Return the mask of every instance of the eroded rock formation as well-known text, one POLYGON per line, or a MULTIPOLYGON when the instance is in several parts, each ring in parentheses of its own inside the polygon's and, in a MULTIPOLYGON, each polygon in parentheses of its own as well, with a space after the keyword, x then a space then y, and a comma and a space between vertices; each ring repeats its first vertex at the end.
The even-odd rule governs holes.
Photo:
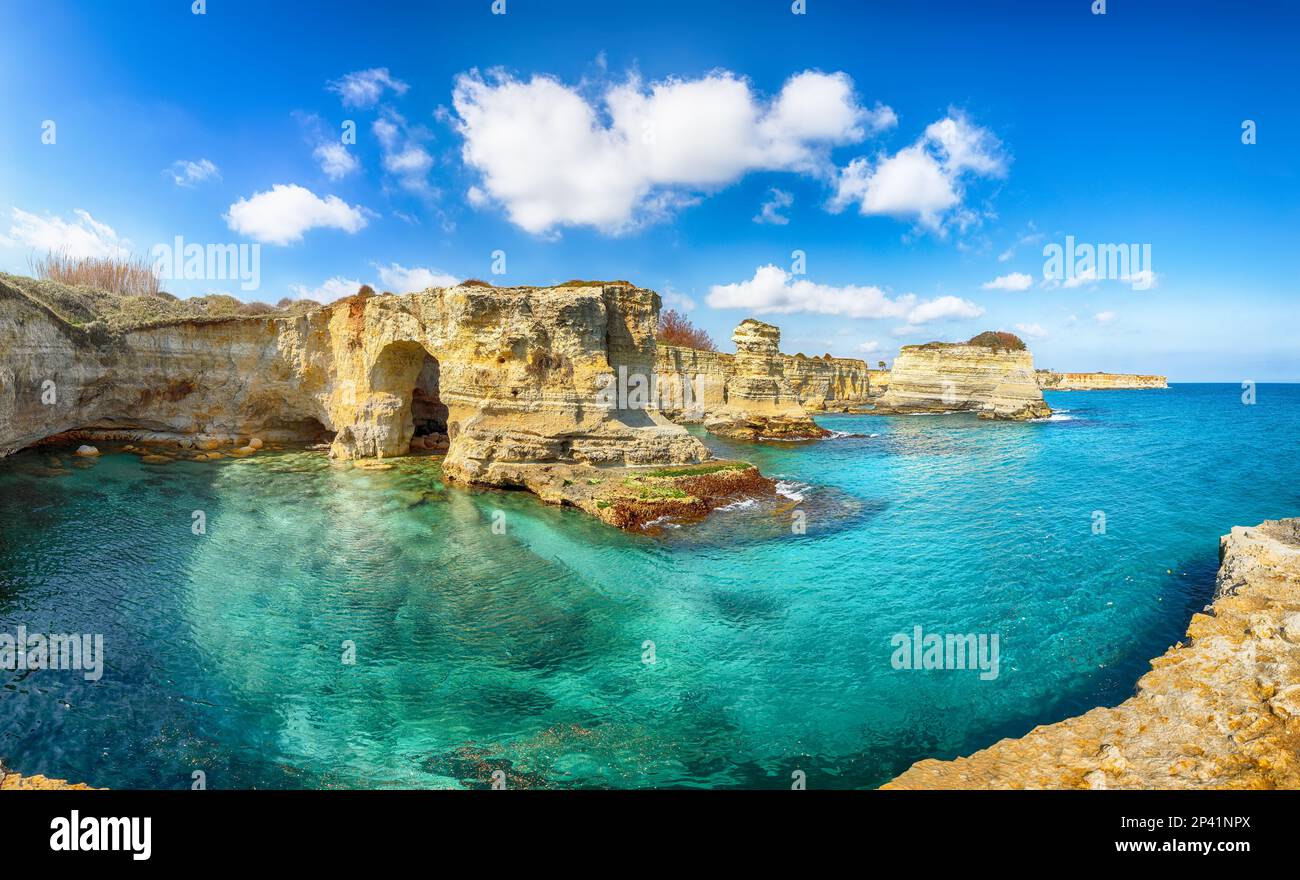
POLYGON ((888 389, 890 382, 890 371, 887 369, 869 369, 867 372, 868 388, 868 394, 869 398, 877 398, 883 395, 888 389))
POLYGON ((786 355, 779 352, 780 330, 775 326, 748 318, 737 327, 733 338, 738 349, 735 355, 671 346, 659 346, 656 365, 661 410, 676 421, 702 423, 714 433, 735 439, 814 439, 828 434, 812 421, 810 411, 848 411, 869 401, 869 371, 864 361, 842 358, 811 358, 801 355, 786 355))
POLYGON ((303 314, 164 322, 116 329, 73 323, 25 286, 37 283, 6 276, 0 283, 0 456, 66 431, 85 438, 227 440, 255 435, 272 440, 325 440, 339 460, 407 454, 418 420, 425 431, 445 430, 449 444, 443 472, 451 478, 488 485, 531 487, 555 501, 563 467, 639 467, 698 463, 711 457, 704 445, 653 409, 612 407, 600 397, 601 379, 620 370, 649 375, 655 363, 654 333, 660 304, 658 294, 625 283, 505 288, 474 284, 399 296, 361 294, 303 314))
POLYGON ((1220 564, 1213 606, 1191 618, 1186 640, 1152 661, 1152 668, 1137 684, 1137 694, 1114 708, 1099 708, 1060 723, 1038 727, 1022 738, 1004 740, 971 756, 950 761, 923 760, 883 787, 901 789, 934 788, 1300 788, 1300 518, 1235 528, 1220 540, 1220 564))
POLYGON ((875 412, 885 414, 930 413, 975 411, 981 418, 1019 420, 1050 416, 1050 408, 1044 401, 1036 377, 1031 353, 1023 348, 1001 348, 983 344, 936 343, 902 346, 890 373, 888 389, 875 402, 875 412))
POLYGON ((1049 370, 1036 370, 1039 387, 1044 390, 1108 390, 1162 388, 1168 388, 1166 376, 1147 374, 1118 374, 1102 372, 1062 373, 1049 370))
POLYGON ((848 412, 867 404, 871 394, 872 374, 884 371, 871 371, 863 360, 849 358, 807 357, 800 355, 783 355, 783 372, 798 402, 809 412, 848 412))

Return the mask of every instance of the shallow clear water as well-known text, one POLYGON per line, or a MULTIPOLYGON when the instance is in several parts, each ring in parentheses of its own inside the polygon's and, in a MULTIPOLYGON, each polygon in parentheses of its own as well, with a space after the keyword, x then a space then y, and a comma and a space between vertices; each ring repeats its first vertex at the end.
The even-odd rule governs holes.
POLYGON ((1300 386, 1259 386, 1257 405, 1243 406, 1238 386, 1191 385, 1165 391, 1049 393, 1057 419, 1033 424, 984 423, 967 416, 821 418, 842 436, 815 444, 742 445, 707 439, 716 452, 753 461, 803 499, 807 534, 791 534, 788 509, 735 509, 657 537, 619 533, 578 512, 545 507, 529 495, 443 488, 432 460, 407 460, 387 472, 332 465, 317 453, 261 454, 254 459, 152 466, 124 453, 51 471, 49 452, 29 451, 0 462, 0 632, 103 633, 107 658, 102 680, 91 684, 75 671, 0 671, 0 755, 11 768, 114 787, 189 787, 193 770, 204 770, 209 787, 485 786, 500 769, 511 786, 784 786, 802 769, 810 787, 876 786, 923 757, 951 757, 1131 694, 1135 680, 1211 597, 1219 536, 1232 526, 1300 513, 1300 386), (924 631, 1000 635, 999 677, 983 681, 975 670, 895 670, 891 635, 924 631), (207 513, 207 535, 192 535, 192 511, 207 513), (341 663, 343 640, 356 642, 356 664, 341 663), (1106 534, 1093 535, 1094 510, 1106 512, 1106 534), (505 511, 506 534, 493 534, 493 511, 505 511))

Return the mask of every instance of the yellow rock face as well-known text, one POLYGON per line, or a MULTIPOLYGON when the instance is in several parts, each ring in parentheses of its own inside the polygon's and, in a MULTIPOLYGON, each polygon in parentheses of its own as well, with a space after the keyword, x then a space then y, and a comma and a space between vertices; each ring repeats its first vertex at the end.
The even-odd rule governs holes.
POLYGON ((1042 390, 1103 390, 1168 388, 1166 376, 1138 374, 1115 374, 1102 372, 1084 373, 1063 373, 1047 370, 1037 370, 1037 380, 1042 390))
POLYGON ((884 788, 1230 788, 1235 789, 1300 788, 1300 598, 1300 518, 1235 528, 1221 539, 1221 566, 1211 613, 1194 615, 1183 643, 1169 649, 1138 682, 1136 695, 1114 708, 1098 708, 1076 718, 1035 729, 1022 738, 1004 740, 984 750, 954 761, 922 760, 884 788))
POLYGON ((304 314, 177 321, 125 330, 92 332, 59 318, 15 283, 0 281, 0 456, 58 433, 90 440, 108 436, 133 442, 183 442, 212 453, 220 438, 249 438, 236 455, 276 442, 325 442, 340 460, 407 455, 415 432, 448 437, 444 471, 449 478, 479 483, 518 485, 519 469, 555 465, 632 466, 696 463, 710 457, 707 448, 656 410, 609 407, 600 395, 603 382, 621 369, 650 376, 655 362, 654 332, 660 305, 658 294, 622 282, 551 288, 461 286, 405 295, 358 295, 304 314), (56 405, 41 405, 40 384, 52 375, 60 378, 56 405))
POLYGON ((1011 351, 975 345, 930 343, 902 347, 890 373, 888 390, 876 401, 876 412, 884 414, 928 413, 966 411, 976 412, 983 418, 1021 420, 1046 417, 1052 412, 1043 399, 1034 370, 1032 356, 1028 350, 1011 351))
POLYGON ((738 350, 735 355, 660 345, 655 359, 661 409, 675 421, 704 423, 711 432, 737 439, 786 438, 816 438, 826 434, 811 421, 810 411, 847 410, 868 403, 870 386, 867 364, 859 360, 815 358, 785 355, 779 351, 780 329, 774 326, 748 318, 737 327, 733 339, 738 350))

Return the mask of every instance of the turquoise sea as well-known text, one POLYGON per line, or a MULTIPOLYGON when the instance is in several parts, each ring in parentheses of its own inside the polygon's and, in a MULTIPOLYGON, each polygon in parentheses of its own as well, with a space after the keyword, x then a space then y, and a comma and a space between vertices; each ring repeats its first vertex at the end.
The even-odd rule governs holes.
POLYGON ((840 434, 821 443, 745 445, 705 439, 720 454, 755 461, 806 512, 806 534, 791 533, 788 510, 743 506, 659 536, 619 533, 576 511, 546 507, 528 494, 444 488, 430 460, 405 460, 386 472, 332 465, 319 453, 264 453, 253 459, 147 465, 128 453, 51 471, 49 451, 28 451, 0 462, 0 632, 103 633, 106 657, 102 679, 89 683, 76 671, 0 669, 0 756, 11 769, 114 787, 186 788, 201 770, 209 787, 487 787, 499 769, 510 787, 788 787, 799 770, 810 788, 876 787, 920 758, 956 756, 1129 695, 1150 659, 1172 644, 1212 594, 1219 536, 1233 526, 1300 513, 1300 385, 1259 385, 1256 405, 1243 405, 1238 385, 1181 385, 1166 391, 1048 393, 1054 420, 1027 424, 986 423, 969 416, 827 416, 819 421, 840 434), (985 681, 973 670, 895 670, 890 637, 921 625, 925 632, 999 634, 999 676, 985 681), (192 534, 194 510, 206 514, 206 535, 192 534), (343 663, 344 641, 355 643, 355 663, 343 663), (1105 534, 1094 534, 1095 510, 1105 513, 1105 534))

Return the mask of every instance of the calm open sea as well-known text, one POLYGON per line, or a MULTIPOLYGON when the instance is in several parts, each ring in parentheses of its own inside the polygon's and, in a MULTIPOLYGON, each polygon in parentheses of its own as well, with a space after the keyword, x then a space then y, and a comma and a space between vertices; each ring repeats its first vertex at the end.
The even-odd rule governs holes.
POLYGON ((1257 405, 1243 405, 1238 385, 1182 385, 1163 391, 1048 393, 1058 416, 1036 424, 986 423, 969 416, 820 418, 840 436, 815 444, 741 445, 706 439, 719 454, 755 461, 806 514, 806 534, 791 533, 791 510, 744 505, 660 536, 621 533, 575 511, 546 507, 528 494, 445 489, 431 460, 404 460, 387 472, 333 465, 318 453, 261 454, 253 459, 147 465, 127 453, 50 469, 51 453, 31 450, 0 462, 0 632, 102 633, 106 667, 96 683, 73 671, 0 671, 0 756, 11 769, 113 787, 186 788, 200 769, 210 787, 483 786, 501 769, 509 786, 784 787, 802 770, 810 788, 877 786, 922 757, 952 757, 1131 694, 1148 661, 1180 637, 1190 615, 1211 600, 1219 536, 1233 526, 1300 513, 1300 385, 1259 385, 1257 405), (976 670, 895 670, 891 637, 920 625, 926 633, 985 633, 999 636, 999 676, 983 681, 976 670), (192 534, 193 511, 205 512, 207 535, 192 534), (504 511, 505 535, 492 530, 495 510, 504 511), (345 640, 355 644, 355 663, 342 663, 345 640), (1094 534, 1095 511, 1105 512, 1105 534, 1094 534))

